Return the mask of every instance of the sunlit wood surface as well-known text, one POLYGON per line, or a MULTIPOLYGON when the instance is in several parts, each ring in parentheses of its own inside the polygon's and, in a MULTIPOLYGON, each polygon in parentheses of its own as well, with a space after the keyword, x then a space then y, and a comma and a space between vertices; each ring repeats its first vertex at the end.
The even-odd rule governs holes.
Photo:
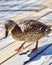
POLYGON ((52 27, 52 0, 41 0, 43 1, 39 0, 20 0, 16 1, 18 0, 13 1, 15 0, 11 1, 13 0, 9 1, 11 0, 7 1, 2 1, 4 0, 0 1, 0 64, 3 65, 22 65, 26 63, 26 65, 52 65, 52 32, 50 32, 49 37, 44 37, 39 40, 39 46, 38 50, 33 52, 34 53, 28 53, 23 55, 19 55, 22 54, 28 50, 34 47, 34 43, 27 43, 24 45, 24 49, 20 52, 15 51, 15 49, 21 45, 24 41, 17 41, 12 38, 11 34, 10 33, 6 39, 3 39, 3 38, 5 35, 5 28, 4 23, 5 25, 6 20, 12 20, 16 23, 18 23, 20 20, 31 19, 37 20, 47 25, 51 25, 52 27))

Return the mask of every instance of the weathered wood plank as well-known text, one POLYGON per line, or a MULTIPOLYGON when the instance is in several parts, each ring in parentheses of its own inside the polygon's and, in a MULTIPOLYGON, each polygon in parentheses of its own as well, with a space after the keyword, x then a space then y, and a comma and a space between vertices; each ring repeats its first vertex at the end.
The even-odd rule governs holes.
MULTIPOLYGON (((5 38, 1 38, 0 41, 0 50, 7 46, 8 45, 15 41, 10 34, 8 37, 4 39, 5 38)), ((3 36, 3 35, 2 34, 2 36, 3 36)))
POLYGON ((48 7, 52 7, 52 0, 48 0, 42 3, 43 4, 32 6, 34 7, 28 7, 21 10, 26 10, 29 11, 27 10, 32 11, 36 11, 37 10, 38 11, 48 7))
MULTIPOLYGON (((8 46, 4 48, 1 50, 0 51, 0 65, 2 63, 17 53, 19 52, 15 51, 15 49, 19 47, 22 43, 22 41, 20 42, 21 41, 17 41, 15 42, 14 42, 8 46)), ((31 44, 32 43, 26 43, 24 46, 24 48, 31 44)))
POLYGON ((47 65, 45 64, 50 65, 52 65, 52 55, 48 55, 46 59, 45 58, 44 62, 41 63, 41 65, 47 65))
POLYGON ((52 5, 52 0, 47 0, 46 2, 42 3, 42 6, 47 7, 51 7, 52 5))
POLYGON ((22 14, 15 17, 10 20, 12 20, 17 23, 18 23, 20 19, 22 19, 34 16, 35 17, 37 18, 35 19, 39 19, 44 16, 51 12, 52 12, 52 9, 51 8, 47 8, 38 12, 33 12, 35 11, 31 12, 32 11, 23 13, 22 14))
POLYGON ((52 27, 52 21, 51 21, 47 23, 45 24, 47 25, 51 25, 52 27))
POLYGON ((3 29, 4 30, 0 30, 0 39, 4 37, 5 35, 5 30, 3 29))

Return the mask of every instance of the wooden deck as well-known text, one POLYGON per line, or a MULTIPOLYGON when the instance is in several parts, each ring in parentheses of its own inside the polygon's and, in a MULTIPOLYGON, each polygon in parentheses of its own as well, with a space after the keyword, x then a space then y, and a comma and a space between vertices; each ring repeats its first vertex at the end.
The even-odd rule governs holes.
POLYGON ((17 23, 18 22, 21 20, 30 19, 38 20, 38 21, 42 22, 47 25, 51 25, 52 27, 52 0, 41 0, 43 1, 35 0, 18 0, 20 1, 14 0, 16 1, 12 0, 14 1, 7 1, 7 4, 5 1, 1 1, 0 4, 0 65, 52 65, 52 31, 49 35, 49 37, 44 37, 39 40, 39 46, 38 50, 33 52, 34 53, 29 53, 25 54, 26 51, 34 47, 34 43, 30 42, 32 43, 27 43, 24 45, 24 49, 20 52, 15 51, 15 49, 21 45, 23 41, 17 41, 12 38, 10 34, 8 36, 6 39, 3 39, 4 35, 5 37, 5 31, 4 24, 6 20, 12 20, 17 23))

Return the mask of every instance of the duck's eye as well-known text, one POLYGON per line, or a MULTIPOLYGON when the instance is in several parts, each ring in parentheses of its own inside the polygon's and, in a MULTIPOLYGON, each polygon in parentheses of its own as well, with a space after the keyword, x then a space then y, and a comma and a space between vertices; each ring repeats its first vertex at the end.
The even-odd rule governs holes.
POLYGON ((44 32, 45 31, 45 27, 41 27, 43 28, 40 28, 41 32, 44 32))

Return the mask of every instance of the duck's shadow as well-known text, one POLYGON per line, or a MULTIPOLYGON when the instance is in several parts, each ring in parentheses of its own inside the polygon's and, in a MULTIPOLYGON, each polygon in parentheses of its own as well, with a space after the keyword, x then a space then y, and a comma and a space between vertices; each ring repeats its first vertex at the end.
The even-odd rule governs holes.
MULTIPOLYGON (((47 44, 38 48, 38 50, 28 54, 27 56, 31 58, 30 59, 24 62, 24 65, 30 61, 35 61, 40 59, 42 57, 40 56, 52 55, 52 49, 51 51, 52 47, 52 43, 48 44, 47 44)), ((27 53, 28 52, 23 52, 19 55, 23 55, 27 53)))

